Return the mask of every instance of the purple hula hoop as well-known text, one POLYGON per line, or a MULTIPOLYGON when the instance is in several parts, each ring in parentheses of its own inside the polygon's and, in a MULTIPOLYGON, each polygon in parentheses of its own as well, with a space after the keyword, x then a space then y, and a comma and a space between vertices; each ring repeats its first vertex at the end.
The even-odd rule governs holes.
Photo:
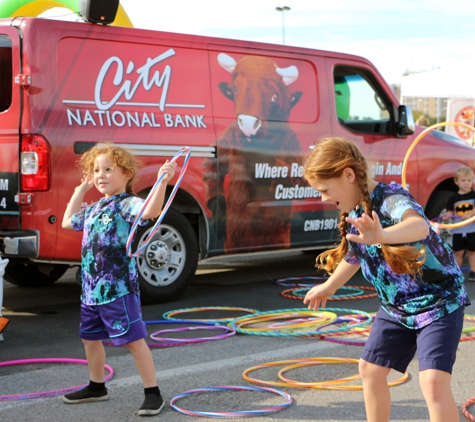
POLYGON ((236 333, 235 328, 223 325, 215 325, 213 326, 201 326, 191 327, 191 326, 179 328, 160 330, 153 333, 149 336, 154 340, 160 342, 175 342, 184 344, 193 343, 198 343, 221 339, 223 339, 235 335, 236 333), (220 329, 225 331, 221 334, 210 337, 182 338, 171 338, 161 337, 160 335, 165 333, 186 331, 203 330, 214 330, 216 329, 220 329))
MULTIPOLYGON (((50 397, 74 392, 86 386, 87 384, 76 386, 61 389, 30 393, 6 395, 0 395, 0 401, 14 401, 19 400, 50 397)), ((33 359, 17 360, 0 362, 0 367, 29 364, 56 363, 70 363, 87 365, 88 364, 87 360, 80 359, 60 358, 40 358, 38 359, 33 359)), ((108 365, 105 365, 105 369, 109 370, 109 374, 105 377, 105 382, 111 379, 114 373, 113 368, 108 365)))

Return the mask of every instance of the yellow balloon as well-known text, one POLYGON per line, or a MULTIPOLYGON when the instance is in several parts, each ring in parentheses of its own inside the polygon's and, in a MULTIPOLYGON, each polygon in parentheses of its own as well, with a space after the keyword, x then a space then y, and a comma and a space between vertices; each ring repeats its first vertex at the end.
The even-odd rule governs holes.
MULTIPOLYGON (((79 11, 79 0, 0 0, 0 18, 25 16, 34 17, 50 9, 57 7, 62 7, 67 8, 76 13, 79 11)), ((114 22, 111 24, 117 26, 134 27, 130 19, 121 5, 120 4, 114 22)))

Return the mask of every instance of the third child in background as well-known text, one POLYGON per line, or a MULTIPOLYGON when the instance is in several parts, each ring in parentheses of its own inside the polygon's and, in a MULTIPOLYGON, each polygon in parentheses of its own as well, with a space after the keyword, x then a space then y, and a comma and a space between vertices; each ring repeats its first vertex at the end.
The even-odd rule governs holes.
MULTIPOLYGON (((467 220, 475 215, 475 193, 472 188, 474 181, 475 175, 472 169, 464 166, 458 169, 455 174, 454 181, 458 188, 458 192, 452 195, 449 199, 446 206, 447 211, 443 219, 448 219, 454 215, 463 220, 467 220)), ((453 239, 452 246, 458 264, 461 268, 465 251, 467 252, 470 271, 466 281, 475 282, 475 222, 462 227, 453 229, 452 230, 453 239)))

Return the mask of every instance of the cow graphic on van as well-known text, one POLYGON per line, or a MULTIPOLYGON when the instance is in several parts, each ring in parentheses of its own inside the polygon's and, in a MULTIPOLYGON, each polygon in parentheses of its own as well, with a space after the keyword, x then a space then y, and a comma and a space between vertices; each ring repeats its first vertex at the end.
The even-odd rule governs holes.
POLYGON ((224 96, 234 102, 235 120, 222 134, 217 141, 217 159, 206 160, 203 179, 207 187, 207 204, 213 215, 218 238, 224 238, 224 247, 227 252, 236 251, 246 248, 290 247, 290 222, 293 210, 292 201, 276 201, 275 195, 276 187, 293 186, 300 179, 292 176, 292 171, 299 159, 301 152, 301 145, 296 134, 290 127, 288 122, 291 110, 298 102, 302 95, 301 91, 291 91, 290 85, 297 80, 299 74, 296 65, 282 68, 270 58, 258 56, 245 56, 237 61, 228 54, 222 53, 217 56, 218 64, 231 74, 231 82, 219 82, 219 89, 224 96), (229 183, 224 183, 227 176, 229 183))

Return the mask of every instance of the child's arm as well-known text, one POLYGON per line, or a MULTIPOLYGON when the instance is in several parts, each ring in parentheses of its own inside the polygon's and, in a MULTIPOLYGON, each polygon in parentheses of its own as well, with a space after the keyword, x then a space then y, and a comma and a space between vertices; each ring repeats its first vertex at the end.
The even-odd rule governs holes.
POLYGON ((359 232, 359 234, 346 234, 347 240, 363 244, 396 244, 409 243, 419 241, 427 237, 430 229, 425 219, 418 213, 414 210, 408 210, 403 214, 401 222, 389 227, 383 228, 380 223, 377 213, 373 211, 371 219, 365 212, 361 217, 355 219, 347 217, 346 221, 354 226, 359 232))
POLYGON ((455 213, 451 210, 447 210, 445 214, 442 217, 443 220, 449 220, 454 214, 455 213))
POLYGON ((84 195, 92 188, 93 184, 92 177, 83 176, 82 180, 80 185, 76 187, 74 192, 67 206, 65 213, 63 217, 62 226, 65 229, 73 229, 71 222, 71 219, 73 215, 81 210, 81 205, 83 201, 84 195))
POLYGON ((164 174, 165 174, 164 178, 160 183, 157 189, 154 193, 147 206, 142 216, 143 219, 151 219, 155 218, 160 214, 163 204, 165 196, 167 183, 171 180, 175 173, 176 166, 176 162, 169 162, 168 159, 160 169, 158 173, 157 180, 164 174))
POLYGON ((316 310, 320 307, 325 307, 328 298, 332 295, 350 279, 357 272, 361 265, 350 264, 343 260, 338 265, 333 273, 325 283, 316 286, 309 290, 304 298, 303 303, 308 305, 308 309, 316 310))

